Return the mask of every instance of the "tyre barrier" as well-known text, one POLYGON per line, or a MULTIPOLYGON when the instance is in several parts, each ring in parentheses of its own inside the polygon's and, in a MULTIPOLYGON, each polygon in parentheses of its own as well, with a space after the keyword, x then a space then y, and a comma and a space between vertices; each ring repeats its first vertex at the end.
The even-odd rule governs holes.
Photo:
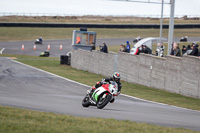
MULTIPOLYGON (((156 29, 160 29, 160 24, 71 24, 53 23, 0 23, 0 27, 43 27, 60 28, 79 28, 83 27, 90 28, 108 28, 125 29, 135 29, 133 28, 148 29, 152 28, 156 29)), ((181 29, 196 28, 200 28, 200 24, 176 24, 175 23, 174 28, 181 29)), ((169 25, 167 24, 163 24, 163 29, 168 29, 169 27, 169 25)))

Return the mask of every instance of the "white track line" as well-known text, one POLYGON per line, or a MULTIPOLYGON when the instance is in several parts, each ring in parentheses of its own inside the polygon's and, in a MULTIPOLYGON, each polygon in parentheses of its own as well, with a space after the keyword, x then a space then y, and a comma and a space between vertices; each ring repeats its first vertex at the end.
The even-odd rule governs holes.
MULTIPOLYGON (((92 87, 85 84, 80 83, 76 81, 71 80, 58 75, 54 74, 38 68, 25 64, 12 59, 10 60, 12 61, 22 65, 29 67, 42 72, 49 74, 54 76, 68 81, 74 83, 87 87, 90 88, 92 87)), ((169 106, 177 108, 191 111, 195 111, 200 112, 200 111, 196 110, 189 109, 185 108, 172 105, 170 105, 162 103, 151 101, 139 98, 132 96, 131 96, 124 94, 121 93, 120 95, 134 99, 140 100, 142 101, 151 103, 160 105, 169 106)))
POLYGON ((5 49, 4 47, 2 50, 1 48, 0 54, 3 54, 3 52, 5 49))

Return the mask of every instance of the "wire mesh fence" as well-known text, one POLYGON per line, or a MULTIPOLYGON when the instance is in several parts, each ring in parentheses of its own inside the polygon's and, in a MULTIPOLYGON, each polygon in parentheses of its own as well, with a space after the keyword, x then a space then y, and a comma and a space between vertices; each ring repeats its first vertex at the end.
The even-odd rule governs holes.
MULTIPOLYGON (((63 16, 61 17, 70 16, 115 16, 113 15, 88 15, 72 14, 56 13, 23 13, 17 12, 19 13, 15 12, 0 12, 0 16, 63 16)), ((139 15, 135 14, 137 15, 127 15, 130 17, 146 17, 155 18, 159 18, 162 16, 158 15, 139 15)), ((180 18, 200 18, 200 15, 175 15, 175 17, 180 18)), ((164 18, 168 18, 171 16, 169 15, 163 15, 164 18)), ((119 17, 121 17, 120 14, 119 17)), ((124 17, 126 17, 125 15, 124 17)))

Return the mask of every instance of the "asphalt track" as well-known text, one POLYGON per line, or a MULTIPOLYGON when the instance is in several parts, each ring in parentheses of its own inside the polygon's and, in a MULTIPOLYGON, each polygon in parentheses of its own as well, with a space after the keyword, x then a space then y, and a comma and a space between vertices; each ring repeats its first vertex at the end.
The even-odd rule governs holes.
POLYGON ((120 120, 127 120, 147 123, 170 127, 179 127, 186 128, 194 130, 200 130, 200 111, 196 111, 162 104, 142 100, 132 97, 123 96, 123 95, 118 96, 113 104, 109 103, 104 109, 97 109, 96 107, 92 107, 86 108, 82 107, 81 102, 86 92, 89 87, 54 75, 25 65, 12 60, 5 57, 0 57, 0 105, 7 106, 23 108, 33 110, 52 112, 60 114, 64 114, 85 117, 91 117, 112 118, 120 120))
MULTIPOLYGON (((4 48, 6 49, 2 52, 5 54, 15 54, 28 55, 39 56, 42 51, 47 50, 48 44, 50 44, 50 51, 51 57, 60 57, 60 55, 64 55, 68 53, 68 52, 72 50, 72 45, 71 47, 72 41, 71 39, 66 39, 64 40, 44 40, 44 44, 41 45, 39 44, 36 45, 36 50, 33 50, 34 42, 35 42, 34 40, 30 41, 20 41, 4 42, 0 42, 0 49, 4 48), (63 48, 64 49, 60 50, 60 44, 62 44, 63 48), (24 45, 24 50, 21 50, 22 46, 23 43, 24 45)), ((104 42, 108 45, 119 45, 119 49, 120 48, 120 44, 125 44, 127 40, 131 43, 132 42, 134 38, 106 38, 104 39, 97 39, 96 42, 96 46, 102 45, 103 41, 104 42)), ((200 38, 196 37, 191 37, 187 40, 190 42, 200 41, 200 38)), ((178 42, 180 38, 175 38, 175 41, 178 42)))
MULTIPOLYGON (((0 42, 0 48, 4 48, 6 49, 2 52, 5 54, 15 54, 28 55, 39 56, 39 54, 48 48, 48 44, 50 44, 50 50, 49 50, 51 55, 49 56, 54 57, 60 57, 60 55, 64 55, 68 53, 68 52, 72 50, 72 40, 70 39, 67 39, 63 40, 45 40, 43 44, 42 45, 38 44, 36 46, 36 50, 33 50, 34 42, 35 41, 22 41, 4 42, 0 42), (60 48, 60 44, 62 44, 63 49, 61 51, 60 48), (22 46, 23 43, 24 45, 24 50, 21 50, 22 46)), ((124 43, 128 40, 132 40, 132 38, 112 38, 114 39, 109 38, 107 39, 97 39, 97 46, 102 45, 103 42, 105 42, 109 45, 115 45, 119 44, 124 43)))

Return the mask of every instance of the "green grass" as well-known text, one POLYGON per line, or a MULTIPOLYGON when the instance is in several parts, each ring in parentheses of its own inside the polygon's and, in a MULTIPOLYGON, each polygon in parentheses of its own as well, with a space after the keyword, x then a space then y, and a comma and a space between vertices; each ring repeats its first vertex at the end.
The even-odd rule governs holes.
POLYGON ((198 133, 198 131, 194 131, 180 128, 172 128, 164 127, 153 125, 143 123, 139 123, 127 121, 122 121, 113 119, 91 118, 85 118, 59 114, 42 112, 37 111, 33 111, 22 109, 8 107, 4 107, 0 106, 0 133, 101 133, 99 132, 108 133, 113 133, 111 132, 120 133, 150 133, 148 132, 157 133, 198 133))
MULTIPOLYGON (((104 76, 91 73, 88 72, 75 69, 70 66, 62 65, 60 65, 60 61, 59 58, 45 58, 47 59, 42 61, 38 59, 42 59, 39 57, 30 56, 18 55, 0 55, 1 56, 6 56, 15 57, 19 58, 17 60, 23 63, 39 68, 44 70, 73 80, 78 82, 92 86, 93 85, 98 81, 99 81, 103 78, 105 78, 104 76), (84 78, 81 77, 86 77, 84 78)), ((148 87, 131 83, 129 83, 122 81, 123 88, 122 89, 122 93, 141 98, 153 101, 158 102, 164 103, 177 106, 196 110, 200 110, 200 99, 197 99, 180 95, 178 94, 171 93, 166 91, 148 87)))
MULTIPOLYGON (((54 132, 58 133, 71 132, 77 133, 86 132, 92 133, 107 132, 116 132, 123 133, 136 132, 140 133, 147 132, 158 133, 162 132, 171 133, 192 133, 197 131, 178 128, 171 128, 152 125, 148 124, 125 121, 121 121, 112 119, 92 118, 84 118, 65 115, 61 115, 52 113, 39 112, 21 109, 8 107, 4 107, 0 106, 0 133, 7 133, 30 132, 28 133, 36 132, 47 133, 54 132)), ((98 81, 105 77, 104 76, 91 73, 84 71, 78 70, 66 65, 60 65, 60 59, 55 57, 42 58, 34 56, 18 55, 0 55, 0 57, 16 57, 18 61, 44 70, 79 82, 92 86, 98 81), (80 78, 84 76, 86 78, 80 78)), ((122 93, 141 98, 154 101, 187 108, 191 109, 200 110, 200 99, 197 99, 167 92, 162 90, 155 89, 140 85, 129 83, 122 81, 123 88, 122 89, 122 93)))
MULTIPOLYGON (((39 37, 42 36, 44 40, 51 39, 71 39, 73 30, 80 30, 77 28, 31 28, 13 27, 0 27, 0 41, 14 41, 19 40, 17 41, 28 40, 34 40, 39 37)), ((147 37, 158 37, 160 32, 159 29, 105 29, 91 28, 87 30, 90 31, 95 31, 97 34, 97 38, 136 38, 137 36, 141 36, 142 38, 147 37)), ((180 37, 184 36, 193 37, 199 37, 200 33, 200 29, 175 29, 174 32, 174 37, 180 37)), ((168 29, 163 29, 163 37, 167 37, 168 35, 168 29)))

